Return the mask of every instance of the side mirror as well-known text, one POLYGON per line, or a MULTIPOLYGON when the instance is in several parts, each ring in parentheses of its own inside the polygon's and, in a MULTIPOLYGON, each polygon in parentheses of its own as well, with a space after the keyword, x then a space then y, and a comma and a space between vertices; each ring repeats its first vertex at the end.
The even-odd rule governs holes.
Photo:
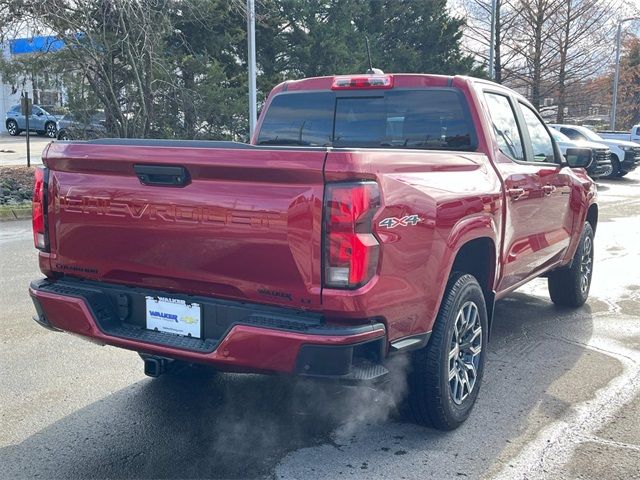
POLYGON ((567 164, 571 168, 587 168, 591 164, 592 158, 592 150, 588 148, 568 148, 565 156, 567 164))

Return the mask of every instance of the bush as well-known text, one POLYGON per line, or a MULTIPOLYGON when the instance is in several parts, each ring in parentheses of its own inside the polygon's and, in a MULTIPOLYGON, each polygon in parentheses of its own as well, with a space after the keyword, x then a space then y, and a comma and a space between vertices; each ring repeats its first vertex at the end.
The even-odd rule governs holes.
POLYGON ((23 204, 31 201, 33 192, 34 172, 33 168, 18 166, 20 167, 0 167, 0 205, 14 205, 23 204))

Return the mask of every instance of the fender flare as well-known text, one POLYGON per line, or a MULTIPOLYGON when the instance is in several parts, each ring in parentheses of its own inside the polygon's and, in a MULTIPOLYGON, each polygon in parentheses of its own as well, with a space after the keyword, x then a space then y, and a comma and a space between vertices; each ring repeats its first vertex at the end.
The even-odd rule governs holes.
POLYGON ((492 215, 486 213, 465 217, 459 220, 450 231, 446 241, 445 253, 440 263, 438 281, 439 288, 438 303, 434 311, 436 316, 440 308, 447 282, 458 254, 465 245, 474 240, 489 239, 494 244, 494 264, 487 283, 483 288, 485 296, 490 331, 493 314, 495 295, 495 284, 499 274, 498 269, 500 255, 499 228, 492 215))

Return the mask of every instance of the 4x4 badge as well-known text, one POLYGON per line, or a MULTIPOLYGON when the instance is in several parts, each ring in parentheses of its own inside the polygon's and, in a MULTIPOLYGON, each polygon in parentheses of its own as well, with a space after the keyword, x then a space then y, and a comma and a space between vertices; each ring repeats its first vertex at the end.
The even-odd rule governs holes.
POLYGON ((394 228, 398 226, 414 226, 418 224, 422 219, 417 215, 408 215, 401 218, 391 217, 386 218, 380 221, 379 224, 380 227, 384 227, 390 229, 394 228))

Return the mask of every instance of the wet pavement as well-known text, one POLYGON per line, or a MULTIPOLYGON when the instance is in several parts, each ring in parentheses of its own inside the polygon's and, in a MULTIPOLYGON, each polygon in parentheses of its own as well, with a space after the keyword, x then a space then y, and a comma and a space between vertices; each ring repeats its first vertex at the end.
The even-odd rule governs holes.
POLYGON ((28 222, 0 223, 0 300, 2 304, 0 339, 0 478, 390 478, 575 478, 640 479, 640 174, 634 173, 624 179, 600 181, 600 220, 596 235, 596 260, 590 302, 576 311, 557 308, 548 299, 545 280, 534 281, 497 304, 484 382, 475 408, 469 420, 455 432, 444 433, 404 423, 394 414, 393 401, 402 395, 404 385, 400 380, 384 391, 331 386, 281 377, 224 374, 206 377, 144 377, 138 354, 110 347, 100 347, 67 334, 49 332, 29 320, 34 311, 25 288, 39 274, 28 222))

